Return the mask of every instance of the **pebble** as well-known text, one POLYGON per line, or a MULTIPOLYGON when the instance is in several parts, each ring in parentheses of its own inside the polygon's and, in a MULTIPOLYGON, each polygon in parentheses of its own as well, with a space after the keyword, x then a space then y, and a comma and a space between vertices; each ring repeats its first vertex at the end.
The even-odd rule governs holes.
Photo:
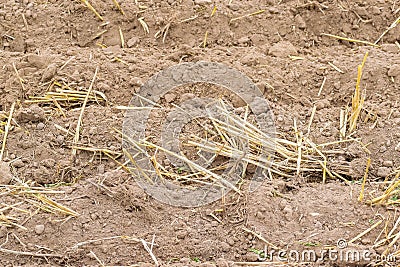
POLYGON ((330 105, 330 103, 328 99, 323 99, 321 100, 320 100, 315 103, 316 107, 316 110, 320 110, 326 108, 328 108, 330 105))
POLYGON ((238 11, 240 8, 241 7, 237 4, 231 3, 233 4, 228 4, 228 8, 232 10, 233 11, 238 11))
POLYGON ((231 238, 228 238, 227 240, 227 244, 231 245, 229 246, 234 246, 235 244, 235 240, 231 238))
POLYGON ((21 168, 25 166, 25 163, 21 160, 23 159, 19 159, 15 160, 15 161, 11 163, 13 167, 17 168, 21 168))
POLYGON ((184 93, 186 94, 182 94, 180 98, 181 98, 181 102, 184 102, 188 100, 192 99, 196 97, 194 94, 190 93, 184 93))
POLYGON ((40 225, 36 225, 34 229, 36 234, 40 235, 41 234, 44 232, 45 228, 45 226, 41 224, 40 225))
POLYGON ((6 162, 0 161, 0 184, 5 185, 9 184, 13 177, 11 170, 9 166, 6 162))
POLYGON ((54 159, 50 158, 48 159, 46 159, 41 162, 41 166, 42 165, 48 168, 52 168, 56 165, 56 161, 54 159))
POLYGON ((27 60, 30 65, 37 68, 41 69, 45 68, 48 63, 49 59, 48 58, 44 56, 40 56, 35 54, 31 54, 27 56, 27 60))
POLYGON ((127 45, 129 48, 133 47, 139 43, 140 41, 141 40, 137 37, 132 37, 134 38, 129 39, 127 43, 127 45))
POLYGON ((395 44, 383 44, 382 46, 382 50, 386 52, 393 53, 399 53, 400 51, 399 47, 395 44))
POLYGON ((256 253, 252 252, 248 252, 245 256, 245 259, 249 262, 257 262, 259 258, 259 257, 256 253))
POLYGON ((41 81, 44 82, 50 81, 56 74, 57 72, 57 65, 54 63, 52 63, 45 69, 42 75, 42 77, 41 81))
POLYGON ((176 95, 172 93, 168 93, 164 95, 165 100, 169 103, 173 102, 176 98, 176 95))
POLYGON ((382 178, 386 178, 391 172, 391 168, 387 167, 379 167, 377 171, 377 176, 382 178))
POLYGON ((268 12, 272 14, 276 14, 280 13, 279 9, 275 7, 270 7, 269 9, 268 7, 268 12))
POLYGON ((18 121, 23 123, 26 122, 39 122, 44 120, 45 114, 44 110, 38 106, 37 105, 33 105, 28 108, 23 108, 18 111, 16 115, 16 117, 18 121))
POLYGON ((389 160, 387 160, 383 162, 383 166, 386 167, 393 167, 394 163, 393 165, 393 161, 389 160))
POLYGON ((222 258, 218 258, 215 262, 217 267, 229 267, 229 265, 228 261, 222 258))
POLYGON ((56 138, 56 142, 61 145, 62 144, 64 143, 65 137, 62 135, 58 135, 56 138))
POLYGON ((288 217, 292 217, 293 213, 293 209, 289 206, 285 206, 283 210, 283 211, 288 217))
POLYGON ((381 12, 380 8, 376 6, 372 6, 371 9, 371 13, 374 15, 379 15, 381 12))
POLYGON ((306 24, 304 20, 301 16, 302 15, 297 14, 294 19, 295 19, 295 22, 298 28, 300 29, 304 29, 306 28, 306 24))
POLYGON ((396 65, 392 65, 389 69, 388 72, 388 76, 393 77, 395 77, 400 76, 400 65, 398 64, 394 64, 396 65))
POLYGON ((245 36, 238 39, 238 44, 242 44, 241 45, 250 43, 251 41, 249 37, 247 36, 245 36))
POLYGON ((264 219, 265 217, 263 213, 259 211, 260 212, 257 212, 255 216, 260 219, 264 219))
POLYGON ((229 252, 231 248, 231 247, 228 243, 224 242, 221 242, 220 245, 219 245, 223 252, 229 252))
POLYGON ((187 235, 188 234, 186 230, 180 230, 182 231, 178 231, 177 234, 177 238, 180 239, 185 239, 185 238, 187 235))
POLYGON ((134 77, 130 79, 129 84, 132 86, 136 86, 134 85, 138 86, 142 86, 143 84, 142 80, 141 79, 137 77, 134 77))
POLYGON ((39 130, 43 130, 45 128, 45 124, 41 122, 37 124, 36 129, 39 130))
POLYGON ((0 238, 1 238, 5 236, 6 236, 7 232, 7 227, 3 225, 3 226, 0 227, 0 238))
POLYGON ((212 227, 216 227, 220 224, 216 221, 212 221, 211 224, 212 227))
POLYGON ((98 173, 100 174, 104 174, 105 172, 105 165, 104 164, 100 164, 98 167, 98 173))
POLYGON ((211 4, 212 2, 212 0, 194 0, 194 3, 197 5, 202 5, 211 4))

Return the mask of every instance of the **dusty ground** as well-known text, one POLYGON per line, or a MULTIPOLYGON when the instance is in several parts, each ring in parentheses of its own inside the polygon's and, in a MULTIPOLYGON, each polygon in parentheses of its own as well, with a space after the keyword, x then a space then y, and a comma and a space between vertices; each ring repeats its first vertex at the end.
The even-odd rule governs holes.
MULTIPOLYGON (((353 264, 363 266, 375 260, 389 245, 371 248, 382 237, 383 229, 392 229, 398 215, 398 206, 383 207, 371 206, 357 201, 367 156, 372 157, 367 189, 382 190, 374 186, 399 167, 400 131, 400 113, 397 109, 400 90, 400 26, 391 30, 381 39, 379 47, 351 43, 320 35, 324 33, 373 42, 396 20, 400 13, 398 1, 369 0, 363 1, 235 1, 173 1, 119 1, 126 15, 121 14, 111 1, 90 1, 104 19, 100 20, 80 1, 62 1, 4 0, 0 5, 0 116, 3 131, 12 103, 16 103, 11 129, 8 133, 4 161, 10 163, 12 175, 23 181, 51 188, 62 193, 46 195, 78 213, 77 217, 47 212, 27 201, 25 195, 1 193, 0 208, 3 215, 14 216, 23 228, 4 223, 0 230, 0 266, 42 265, 55 266, 144 265, 153 266, 154 262, 140 240, 151 242, 154 236, 153 254, 161 264, 175 266, 239 266, 240 262, 254 262, 258 260, 255 252, 264 249, 266 243, 256 237, 254 232, 281 249, 322 249, 327 246, 335 246, 339 239, 350 240, 379 221, 383 223, 353 243, 351 248, 371 251, 372 261, 353 264), (289 134, 293 133, 293 118, 297 119, 300 129, 306 132, 313 105, 318 105, 310 135, 316 143, 338 140, 340 109, 351 104, 359 64, 368 50, 369 54, 361 86, 366 94, 365 107, 371 114, 372 119, 361 123, 353 137, 361 138, 371 154, 343 145, 343 155, 337 155, 351 164, 348 178, 352 186, 333 179, 322 185, 321 179, 302 177, 286 179, 276 176, 253 193, 241 196, 230 194, 224 206, 221 201, 203 207, 190 209, 176 208, 162 204, 145 194, 128 174, 118 169, 118 163, 99 152, 79 151, 75 160, 71 160, 71 144, 83 101, 63 103, 60 110, 53 102, 34 104, 25 102, 32 96, 42 96, 58 86, 50 86, 56 81, 75 90, 87 90, 98 65, 99 69, 93 89, 106 95, 107 101, 89 101, 84 115, 79 144, 85 147, 106 148, 117 153, 121 152, 121 137, 114 129, 121 130, 124 113, 117 105, 128 105, 132 96, 146 80, 158 71, 181 62, 205 60, 223 63, 242 72, 253 80, 263 92, 275 115, 277 131, 289 134), (153 36, 170 24, 164 41, 153 36), (147 35, 137 18, 143 18, 150 30, 147 35), (126 45, 122 49, 119 28, 123 34, 126 45), (240 17, 261 10, 266 12, 240 18, 240 17), (15 203, 20 210, 5 207, 15 203), (318 97, 318 93, 325 78, 325 83, 318 97)), ((314 266, 348 266, 349 263, 327 260, 314 266)), ((2 167, 2 183, 17 184, 16 180, 6 180, 7 167, 2 167)), ((394 253, 399 244, 394 242, 389 250, 394 253)))

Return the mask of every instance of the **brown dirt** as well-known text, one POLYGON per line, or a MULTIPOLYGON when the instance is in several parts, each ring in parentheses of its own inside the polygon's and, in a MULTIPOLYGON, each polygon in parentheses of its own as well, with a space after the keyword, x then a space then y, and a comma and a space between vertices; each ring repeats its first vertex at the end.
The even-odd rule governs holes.
MULTIPOLYGON (((0 248, 21 252, 55 254, 60 257, 19 255, 0 250, 0 266, 84 266, 113 265, 131 265, 152 266, 154 262, 138 238, 150 242, 155 238, 153 253, 161 264, 175 266, 239 266, 238 262, 258 261, 255 250, 262 250, 266 244, 242 228, 252 230, 280 248, 301 250, 335 244, 338 239, 349 240, 370 227, 383 216, 391 228, 396 220, 397 207, 371 207, 357 201, 365 165, 365 152, 353 147, 344 147, 344 154, 337 156, 350 162, 351 172, 348 178, 353 181, 351 187, 333 179, 324 184, 302 177, 287 179, 278 177, 266 182, 256 191, 240 197, 232 193, 227 196, 225 205, 220 201, 199 208, 187 209, 168 206, 148 197, 129 174, 119 170, 116 162, 99 153, 78 150, 77 158, 71 161, 71 146, 74 136, 61 130, 57 125, 74 132, 83 103, 63 105, 65 116, 52 104, 33 105, 23 102, 31 96, 41 96, 53 88, 48 87, 55 81, 63 82, 75 90, 86 90, 90 85, 96 66, 101 66, 93 88, 107 95, 108 103, 90 101, 85 111, 80 141, 82 146, 121 151, 121 139, 115 129, 121 129, 124 113, 114 105, 128 105, 133 93, 138 91, 141 84, 157 72, 178 63, 203 60, 223 63, 242 72, 258 85, 274 112, 277 131, 292 134, 293 118, 297 119, 301 130, 306 131, 313 104, 318 105, 310 135, 316 143, 338 140, 340 109, 350 104, 359 65, 365 53, 369 52, 362 83, 366 93, 365 107, 379 118, 360 124, 355 136, 360 137, 371 153, 370 181, 380 181, 399 166, 400 136, 400 113, 397 109, 400 90, 400 27, 392 29, 381 40, 382 47, 376 48, 337 40, 320 34, 326 33, 374 42, 399 15, 399 4, 395 1, 368 0, 362 1, 234 1, 167 0, 129 1, 119 1, 126 16, 121 15, 111 1, 89 1, 103 17, 102 22, 79 1, 59 1, 5 0, 0 5, 0 121, 5 122, 12 103, 17 101, 16 110, 7 141, 4 161, 10 163, 13 175, 24 181, 34 181, 37 186, 47 186, 64 193, 51 195, 53 199, 81 214, 73 218, 46 212, 13 195, 0 194, 1 205, 23 202, 18 207, 31 213, 7 210, 3 215, 16 215, 25 228, 0 226, 0 248), (153 35, 171 23, 164 42, 153 35), (265 8, 264 13, 235 20, 230 20, 265 8), (138 20, 142 16, 151 32, 146 34, 138 20), (119 28, 123 32, 127 47, 120 48, 119 28), (327 81, 319 97, 318 92, 325 76, 327 81), (23 89, 13 65, 23 80, 23 89), (302 60, 292 60, 289 56, 300 56, 302 60), (327 64, 332 62, 343 74, 327 64), (211 16, 214 5, 218 8, 215 15, 211 16), (207 31, 207 45, 202 46, 207 31), (108 31, 96 38, 103 29, 108 31)), ((356 250, 368 249, 375 255, 382 254, 382 248, 371 249, 382 228, 378 228, 354 243, 356 250)), ((13 183, 6 167, 0 167, 1 183, 13 183)), ((348 266, 349 263, 325 261, 314 266, 348 266)))

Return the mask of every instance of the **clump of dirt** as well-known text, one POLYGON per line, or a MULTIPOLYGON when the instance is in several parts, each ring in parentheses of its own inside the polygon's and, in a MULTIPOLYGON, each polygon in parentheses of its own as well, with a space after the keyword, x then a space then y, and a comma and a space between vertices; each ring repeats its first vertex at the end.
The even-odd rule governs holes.
MULTIPOLYGON (((333 261, 311 262, 309 266, 358 266, 380 262, 379 257, 386 251, 395 252, 398 242, 383 233, 397 234, 398 191, 394 190, 385 199, 390 205, 370 206, 358 200, 368 157, 371 161, 365 188, 365 198, 380 196, 398 172, 400 144, 400 113, 398 109, 400 50, 400 26, 390 30, 378 41, 379 47, 329 37, 328 34, 374 43, 397 18, 399 11, 397 2, 372 0, 362 1, 221 1, 179 0, 117 1, 125 15, 110 1, 88 0, 103 19, 99 19, 82 1, 57 1, 7 0, 0 5, 0 65, 0 145, 5 147, 0 167, 0 252, 1 266, 39 265, 43 266, 128 265, 153 266, 156 259, 161 265, 182 266, 250 266, 250 262, 262 263, 261 251, 274 248, 300 251, 338 248, 338 240, 345 240, 350 250, 371 252, 371 260, 361 262, 333 261), (340 132, 340 111, 351 105, 359 65, 368 50, 369 54, 360 85, 366 98, 352 145, 344 143, 335 160, 350 164, 349 183, 330 179, 325 183, 301 175, 285 179, 275 175, 254 192, 248 192, 248 181, 242 185, 242 195, 232 192, 221 200, 202 207, 189 209, 167 206, 146 195, 126 170, 120 134, 126 106, 143 83, 160 70, 184 62, 209 61, 222 63, 243 72, 256 84, 270 104, 278 134, 293 136, 294 117, 298 128, 316 144, 339 141, 340 132), (94 83, 94 93, 87 102, 77 144, 74 139, 83 102, 97 66, 99 71, 94 83), (47 94, 63 89, 70 97, 62 101, 47 94), (14 101, 15 110, 10 129, 5 128, 14 101), (74 147, 79 151, 75 158, 71 152, 74 147), (382 246, 374 246, 380 239, 382 246)), ((166 93, 160 103, 168 107, 190 99, 195 95, 228 100, 239 114, 244 105, 241 99, 220 88, 197 84, 166 93)), ((167 114, 153 113, 151 134, 156 134, 167 114)), ((189 123, 181 136, 196 131, 189 123)))

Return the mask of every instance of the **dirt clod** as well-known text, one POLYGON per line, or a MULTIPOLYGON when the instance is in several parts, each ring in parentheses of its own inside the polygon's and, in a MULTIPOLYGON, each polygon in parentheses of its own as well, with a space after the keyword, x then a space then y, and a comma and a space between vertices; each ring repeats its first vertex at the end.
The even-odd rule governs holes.
POLYGON ((45 226, 42 224, 38 224, 40 225, 36 225, 34 229, 36 234, 41 235, 45 230, 45 226))
POLYGON ((9 184, 13 177, 11 170, 9 166, 6 162, 0 161, 0 183, 1 185, 5 185, 9 184))
POLYGON ((17 120, 21 123, 32 122, 37 122, 44 121, 45 119, 45 114, 44 110, 40 107, 36 105, 32 105, 32 106, 18 110, 17 114, 16 115, 17 120))
POLYGON ((379 167, 377 171, 377 176, 383 178, 387 177, 391 172, 391 168, 385 167, 379 167))
POLYGON ((52 63, 45 69, 42 75, 41 81, 43 82, 47 82, 53 78, 56 74, 57 70, 57 64, 53 63, 52 63))
POLYGON ((392 65, 389 69, 388 72, 388 76, 392 77, 396 77, 400 76, 400 64, 394 64, 396 65, 392 65))
POLYGON ((294 45, 287 41, 280 41, 272 46, 269 50, 269 54, 274 55, 272 56, 284 58, 289 56, 290 55, 297 55, 298 53, 296 48, 294 45))

